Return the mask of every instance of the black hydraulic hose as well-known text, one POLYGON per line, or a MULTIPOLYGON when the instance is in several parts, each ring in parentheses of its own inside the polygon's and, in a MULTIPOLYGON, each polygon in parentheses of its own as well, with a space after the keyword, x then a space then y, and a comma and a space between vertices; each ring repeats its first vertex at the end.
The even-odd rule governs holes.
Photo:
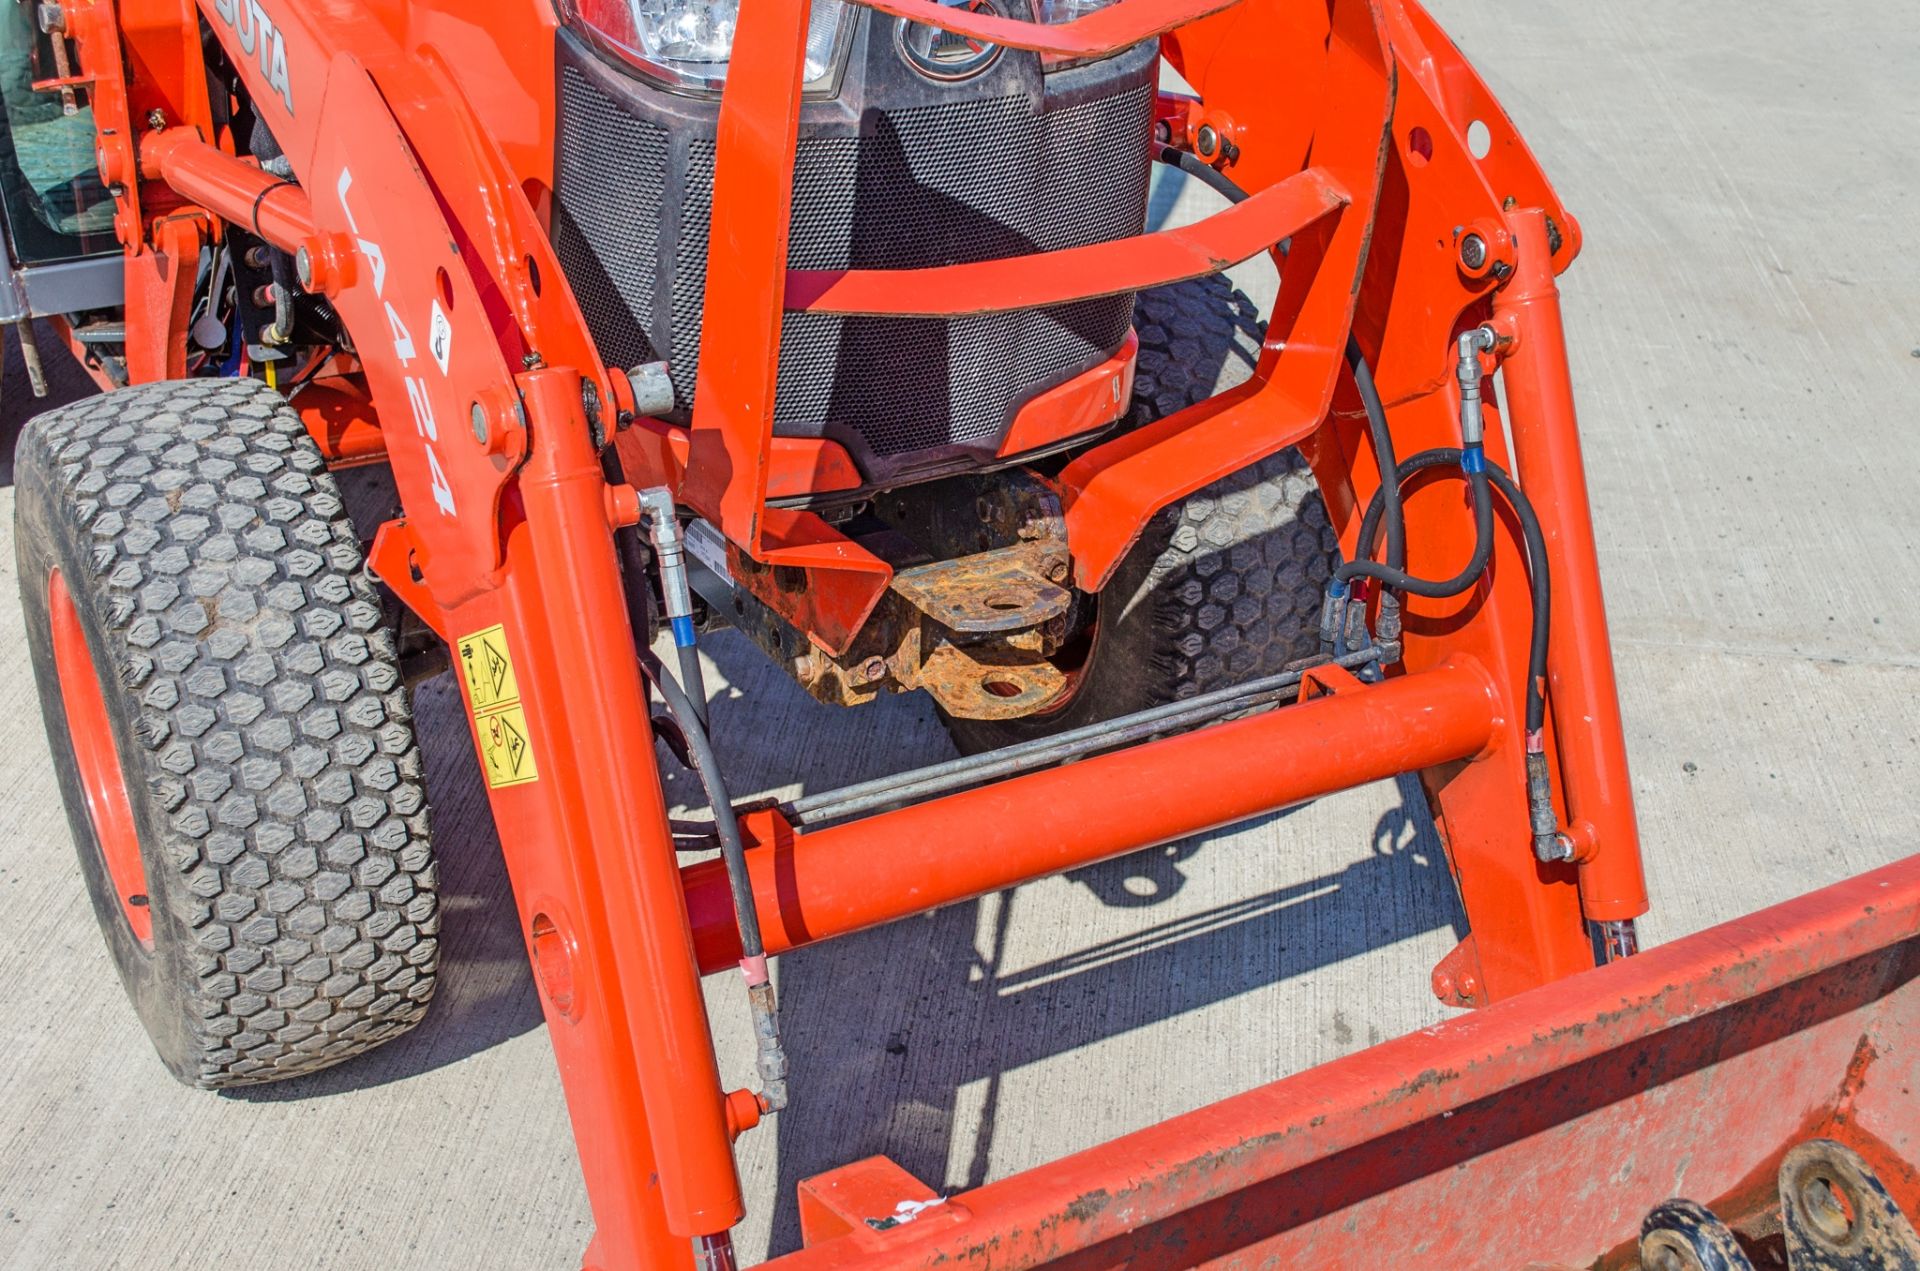
POLYGON ((1346 356, 1368 421, 1370 434, 1381 479, 1379 490, 1384 497, 1386 524, 1386 565, 1398 569, 1405 569, 1404 521, 1398 482, 1388 479, 1387 474, 1397 471, 1394 448, 1384 409, 1370 367, 1351 332, 1346 347, 1346 356))
MULTIPOLYGON (((1341 564, 1328 584, 1321 636, 1338 652, 1344 643, 1342 612, 1351 579, 1368 576, 1383 585, 1380 600, 1380 641, 1397 647, 1400 630, 1399 603, 1394 591, 1434 598, 1450 597, 1470 588, 1484 572, 1492 553, 1493 520, 1490 484, 1496 484, 1520 518, 1527 544, 1533 606, 1526 703, 1528 795, 1536 855, 1543 861, 1565 858, 1555 823, 1543 737, 1546 648, 1549 616, 1546 552, 1536 517, 1516 483, 1486 461, 1476 431, 1466 432, 1467 449, 1431 449, 1405 464, 1397 463, 1383 407, 1368 364, 1350 331, 1345 352, 1366 415, 1381 483, 1369 505, 1357 560, 1341 564), (1400 484, 1406 474, 1445 463, 1456 464, 1469 483, 1475 520, 1475 547, 1467 565, 1450 580, 1424 580, 1407 572, 1400 484), (1386 563, 1368 561, 1378 523, 1375 511, 1386 520, 1386 563)), ((1247 192, 1223 173, 1186 151, 1162 142, 1154 147, 1155 157, 1202 182, 1235 204, 1247 199, 1247 192)))
POLYGON ((1238 203, 1248 198, 1248 193, 1220 171, 1190 152, 1165 143, 1158 143, 1155 156, 1160 161, 1174 167, 1200 181, 1233 203, 1238 203))
POLYGON ((708 797, 730 888, 742 950, 740 965, 747 983, 750 1009, 756 1038, 756 1064, 761 1082, 759 1098, 764 1111, 773 1112, 784 1108, 788 1101, 786 1056, 780 1039, 777 1004, 767 965, 765 949, 738 821, 706 729, 687 694, 649 648, 640 652, 642 671, 661 696, 685 740, 688 758, 708 797))
POLYGON ((708 799, 713 813, 713 829, 726 865, 744 956, 750 958, 764 956, 764 945, 737 818, 708 735, 686 693, 650 649, 642 651, 639 660, 648 679, 661 696, 684 738, 689 762, 708 799))
MULTIPOLYGON (((642 530, 637 524, 617 529, 612 536, 622 577, 623 600, 636 648, 643 649, 649 647, 655 635, 655 621, 648 577, 651 562, 642 530)), ((625 479, 615 448, 610 446, 602 453, 603 474, 610 485, 623 484, 625 479)))
MULTIPOLYGON (((1546 676, 1550 623, 1550 574, 1544 535, 1529 500, 1506 473, 1476 449, 1434 448, 1397 465, 1394 486, 1421 469, 1455 465, 1483 491, 1489 483, 1497 485, 1521 522, 1527 553, 1533 612, 1525 700, 1525 761, 1530 825, 1536 858, 1545 863, 1570 859, 1569 842, 1559 833, 1544 738, 1546 676)), ((1363 517, 1358 549, 1362 557, 1372 549, 1384 502, 1377 493, 1363 517)), ((1484 535, 1482 545, 1490 549, 1490 535, 1484 535)), ((1382 596, 1383 614, 1388 597, 1382 596)))
MULTIPOLYGON (((1544 725, 1544 690, 1550 623, 1550 576, 1544 534, 1529 500, 1502 467, 1488 460, 1486 475, 1520 520, 1526 551, 1532 610, 1526 701, 1526 730, 1536 734, 1544 725)), ((1445 467, 1458 468, 1463 453, 1459 448, 1441 447, 1422 452, 1397 465, 1399 485, 1420 471, 1445 467)), ((1364 515, 1358 539, 1360 555, 1369 555, 1375 545, 1383 511, 1385 486, 1370 501, 1364 515)))
MULTIPOLYGON (((1473 585, 1484 571, 1491 555, 1493 536, 1493 522, 1490 484, 1484 469, 1466 472, 1472 497, 1475 526, 1475 546, 1469 562, 1450 579, 1434 580, 1419 578, 1402 569, 1362 559, 1345 562, 1335 570, 1335 580, 1343 585, 1355 577, 1370 577, 1396 590, 1430 598, 1445 598, 1459 594, 1473 585)), ((1466 452, 1455 451, 1458 458, 1466 452)), ((1382 490, 1390 483, 1382 481, 1382 490)))
POLYGON ((681 678, 685 685, 688 702, 703 730, 709 726, 709 712, 703 669, 697 646, 692 643, 680 643, 676 624, 676 650, 681 678))
MULTIPOLYGON (((1383 404, 1378 394, 1370 367, 1354 337, 1349 332, 1345 354, 1366 414, 1383 488, 1387 490, 1387 565, 1401 569, 1405 563, 1404 526, 1398 491, 1385 475, 1395 470, 1394 451, 1383 404)), ((1247 191, 1219 170, 1190 152, 1166 143, 1156 145, 1155 158, 1195 178, 1236 205, 1249 197, 1247 191)))

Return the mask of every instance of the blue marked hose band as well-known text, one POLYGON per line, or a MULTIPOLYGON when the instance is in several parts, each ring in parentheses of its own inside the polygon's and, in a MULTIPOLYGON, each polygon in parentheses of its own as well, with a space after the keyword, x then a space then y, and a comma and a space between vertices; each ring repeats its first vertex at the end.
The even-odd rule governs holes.
POLYGON ((686 648, 694 647, 696 643, 695 626, 690 616, 679 616, 669 619, 674 642, 677 647, 686 648))
POLYGON ((1483 449, 1478 446, 1468 446, 1463 452, 1460 464, 1462 471, 1468 474, 1478 474, 1486 471, 1486 462, 1483 449))

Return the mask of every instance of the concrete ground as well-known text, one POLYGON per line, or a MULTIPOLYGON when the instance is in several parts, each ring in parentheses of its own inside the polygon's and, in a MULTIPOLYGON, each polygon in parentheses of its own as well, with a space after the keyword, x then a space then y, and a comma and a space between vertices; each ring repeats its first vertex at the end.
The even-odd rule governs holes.
MULTIPOLYGON (((1911 90, 1920 32, 1899 3, 1440 2, 1435 8, 1501 95, 1587 228, 1587 253, 1563 282, 1654 906, 1643 932, 1657 943, 1912 852, 1920 819, 1920 567, 1920 428, 1920 171, 1911 162, 1911 90)), ((979 1183, 1441 1018, 1426 972, 1457 938, 1460 914, 1413 784, 1385 784, 782 959, 780 977, 794 1059, 795 1108, 740 1145, 752 1210, 739 1235, 745 1261, 794 1246, 793 1183, 828 1165, 883 1151, 940 1189, 979 1183)), ((164 1074, 121 995, 76 876, 27 670, 12 585, 0 587, 0 1043, 0 1267, 520 1268, 573 1266, 591 1230, 560 1094, 455 697, 441 684, 421 696, 446 906, 442 989, 426 1024, 368 1059, 292 1085, 221 1098, 179 1088, 164 1074)), ((950 754, 925 702, 910 698, 843 715, 806 700, 738 640, 712 643, 716 726, 741 789, 817 789, 950 754)), ((710 1002, 728 1076, 748 1076, 744 1011, 732 980, 716 980, 710 1002)), ((10 346, 2 455, 32 410, 10 346)), ((0 488, 0 538, 10 532, 11 489, 0 488)))

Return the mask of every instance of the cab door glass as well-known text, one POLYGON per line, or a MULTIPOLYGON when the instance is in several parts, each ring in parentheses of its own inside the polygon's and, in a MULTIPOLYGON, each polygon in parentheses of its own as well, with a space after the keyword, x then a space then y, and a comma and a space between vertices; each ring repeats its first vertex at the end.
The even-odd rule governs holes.
POLYGON ((4 111, 4 127, 0 127, 0 199, 15 262, 23 265, 49 262, 120 250, 113 229, 114 204, 97 177, 93 115, 84 88, 76 89, 77 113, 66 115, 60 92, 34 92, 33 80, 55 77, 50 42, 32 23, 33 4, 0 0, 0 111, 4 111))

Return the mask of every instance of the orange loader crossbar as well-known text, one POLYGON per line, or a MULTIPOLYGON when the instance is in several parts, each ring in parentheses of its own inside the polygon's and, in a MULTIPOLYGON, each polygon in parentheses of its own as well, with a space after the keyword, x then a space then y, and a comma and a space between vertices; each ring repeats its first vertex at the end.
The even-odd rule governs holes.
MULTIPOLYGON (((1716 1063, 1701 1018, 1744 1028, 1728 1073, 1801 1048, 1822 1064, 1911 1004, 1916 876, 1911 863, 1742 927, 1595 970, 1594 924, 1607 924, 1621 954, 1647 905, 1555 280, 1580 250, 1580 230, 1477 75, 1413 0, 1123 0, 1057 27, 922 0, 860 0, 879 13, 1058 60, 1092 58, 1153 38, 1193 95, 1161 93, 1149 145, 1196 155, 1201 134, 1228 141, 1209 162, 1249 197, 1197 224, 1068 250, 901 271, 791 269, 789 245, 809 6, 792 0, 743 0, 719 113, 702 348, 689 425, 634 415, 628 369, 604 365, 552 242, 557 15, 545 5, 439 0, 256 4, 243 34, 232 0, 75 0, 66 19, 101 126, 101 158, 126 252, 128 366, 136 380, 181 375, 198 252, 235 228, 297 255, 302 287, 330 302, 355 337, 338 382, 303 400, 302 417, 332 463, 387 465, 406 511, 381 527, 368 562, 394 594, 446 642, 496 630, 511 656, 535 779, 487 787, 563 1084, 597 1230, 585 1265, 605 1271, 723 1265, 745 1206, 731 1145, 764 1115, 753 1092, 723 1089, 699 979, 740 959, 740 936, 720 865, 678 863, 614 540, 654 490, 720 529, 736 569, 820 648, 844 652, 892 584, 893 568, 813 512, 768 501, 813 489, 772 434, 782 321, 788 312, 955 317, 1138 291, 1269 255, 1281 276, 1251 380, 1071 456, 1056 476, 1075 587, 1097 594, 1160 509, 1291 445, 1309 460, 1348 559, 1381 479, 1345 350, 1365 353, 1400 455, 1462 444, 1457 341, 1484 326, 1498 336, 1480 365, 1507 389, 1504 415, 1484 392, 1485 456, 1520 479, 1550 546, 1554 612, 1542 749, 1571 858, 1543 863, 1531 849, 1523 711, 1531 605, 1519 528, 1502 516, 1484 575, 1463 595, 1407 602, 1398 661, 1362 678, 1327 666, 1300 671, 1297 703, 820 827, 767 807, 745 815, 753 905, 775 954, 1396 773, 1421 775, 1471 931, 1431 975, 1443 1002, 1489 1009, 1023 1176, 942 1201, 885 1162, 862 1162, 803 1184, 804 1267, 1365 1264, 1363 1235, 1414 1264, 1523 1265, 1462 1239, 1401 1249, 1448 1197, 1488 1195, 1490 1172, 1450 1177, 1405 1161, 1540 1161, 1546 1136, 1638 1124, 1646 1092, 1620 1089, 1614 1059, 1685 1042, 1662 1075, 1676 1101, 1698 1101, 1716 1063), (205 96, 202 24, 224 51, 296 176, 289 182, 242 158, 205 96), (916 1223, 877 1233, 874 1206, 935 1202, 916 1223), (1878 974, 1816 1008, 1800 996, 1869 964, 1878 974), (1375 1178, 1421 1198, 1407 1215, 1375 1178), (1656 986, 1691 978, 1684 1004, 1656 986), (1607 1010, 1605 1031, 1567 1033, 1607 1010)), ((1411 484, 1404 509, 1410 570, 1444 578, 1475 545, 1457 484, 1411 484)), ((1645 1186, 1566 1211, 1614 1239, 1645 1186)), ((1872 1150, 1883 1174, 1913 1154, 1910 1132, 1872 1150)), ((1556 1235, 1542 1257, 1596 1252, 1556 1235)), ((1726 1154, 1711 1175, 1732 1182, 1745 1159, 1726 1154)))

